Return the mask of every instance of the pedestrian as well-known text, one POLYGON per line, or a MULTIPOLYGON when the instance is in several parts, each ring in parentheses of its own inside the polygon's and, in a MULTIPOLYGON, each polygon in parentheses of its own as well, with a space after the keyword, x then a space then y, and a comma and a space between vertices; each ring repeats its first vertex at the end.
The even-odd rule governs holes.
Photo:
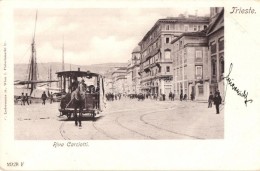
POLYGON ((191 99, 193 102, 194 98, 194 93, 192 92, 190 96, 191 96, 191 99))
POLYGON ((211 108, 212 106, 212 102, 214 99, 212 92, 211 91, 208 99, 208 108, 211 108))
POLYGON ((169 100, 172 100, 172 92, 170 92, 169 95, 169 100))
POLYGON ((47 95, 45 93, 45 91, 44 91, 41 97, 42 101, 43 101, 42 104, 45 105, 45 102, 47 98, 47 95))
POLYGON ((172 101, 174 101, 175 95, 175 93, 173 93, 172 96, 172 101))
POLYGON ((184 94, 183 100, 187 101, 187 94, 184 94))
MULTIPOLYGON (((25 98, 25 102, 24 103, 26 102, 29 106, 29 97, 27 93, 26 92, 25 98)), ((26 104, 24 104, 24 105, 25 105, 26 104)))
POLYGON ((82 110, 82 102, 83 104, 80 93, 79 88, 76 88, 76 90, 74 86, 73 89, 74 90, 71 95, 71 101, 73 101, 74 107, 74 111, 75 125, 77 126, 79 122, 79 127, 81 127, 82 110), (77 109, 79 109, 79 117, 77 114, 77 109))
POLYGON ((51 91, 50 96, 50 104, 52 104, 53 100, 53 95, 51 91))
POLYGON ((167 95, 163 94, 162 93, 163 101, 165 101, 165 96, 167 95))
POLYGON ((154 95, 156 102, 157 100, 157 93, 155 93, 154 95))
POLYGON ((21 98, 21 105, 25 105, 25 98, 24 93, 22 93, 21 98))
POLYGON ((222 100, 222 99, 219 92, 216 92, 215 95, 214 99, 214 103, 216 107, 216 114, 219 114, 219 105, 221 104, 222 100))
POLYGON ((180 100, 181 102, 183 99, 183 91, 181 89, 180 100))

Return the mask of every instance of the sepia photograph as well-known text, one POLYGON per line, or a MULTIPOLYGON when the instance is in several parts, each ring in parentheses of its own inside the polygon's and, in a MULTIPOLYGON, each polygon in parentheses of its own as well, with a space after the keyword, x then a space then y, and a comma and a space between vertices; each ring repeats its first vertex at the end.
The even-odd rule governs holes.
POLYGON ((225 92, 224 77, 224 7, 182 8, 170 8, 66 8, 14 9, 13 13, 14 29, 14 50, 13 54, 14 66, 14 140, 173 140, 182 139, 201 140, 224 139, 225 92))
POLYGON ((0 170, 259 170, 260 166, 260 114, 260 109, 258 104, 260 100, 259 75, 260 38, 258 33, 260 29, 260 2, 253 0, 242 1, 206 0, 183 1, 171 0, 97 0, 64 0, 60 1, 40 0, 15 0, 11 1, 3 0, 0 3, 0 128, 0 170))

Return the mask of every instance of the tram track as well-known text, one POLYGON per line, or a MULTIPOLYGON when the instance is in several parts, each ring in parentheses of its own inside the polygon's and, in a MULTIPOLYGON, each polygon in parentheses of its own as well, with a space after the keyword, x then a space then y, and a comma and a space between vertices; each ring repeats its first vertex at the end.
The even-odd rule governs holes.
MULTIPOLYGON (((94 128, 96 130, 100 133, 111 139, 117 140, 117 139, 106 133, 103 129, 97 128, 97 125, 96 127, 95 122, 92 122, 92 125, 94 128)), ((92 138, 93 140, 93 135, 92 138)))
MULTIPOLYGON (((125 129, 127 129, 127 130, 142 136, 147 138, 149 139, 156 140, 156 138, 149 135, 147 135, 138 131, 137 131, 133 129, 131 129, 120 122, 120 118, 125 117, 125 115, 121 116, 118 116, 115 120, 117 124, 125 129)), ((149 114, 158 112, 168 110, 170 109, 168 108, 165 109, 164 107, 164 109, 152 111, 153 112, 148 112, 148 113, 146 112, 145 114, 149 114)), ((146 123, 141 120, 140 120, 140 116, 139 115, 139 119, 143 124, 144 122, 144 125, 150 125, 146 123)), ((158 129, 157 127, 156 129, 158 129)))
MULTIPOLYGON (((121 118, 119 117, 121 116, 117 117, 116 118, 114 121, 116 124, 125 129, 133 133, 135 133, 142 136, 147 138, 150 139, 156 139, 152 137, 141 133, 134 130, 128 128, 121 124, 118 120, 118 118, 121 118)), ((132 110, 123 109, 119 110, 106 113, 107 114, 109 114, 109 116, 112 116, 121 112, 128 112, 139 111, 140 113, 140 110, 143 111, 147 109, 151 109, 151 107, 144 107, 146 108, 136 109, 130 109, 132 110)), ((99 129, 93 121, 92 123, 93 127, 99 132, 100 132, 104 135, 112 139, 113 139, 117 140, 118 139, 110 135, 104 130, 100 128, 99 129)))
POLYGON ((178 135, 185 136, 190 138, 199 139, 205 139, 203 138, 202 138, 186 134, 177 132, 163 128, 158 126, 154 124, 152 124, 144 120, 144 117, 151 114, 155 113, 156 112, 152 112, 144 114, 139 117, 140 121, 142 121, 142 122, 155 128, 161 130, 171 133, 178 135))
POLYGON ((144 134, 139 132, 132 129, 130 129, 119 122, 119 120, 117 120, 121 117, 117 117, 116 120, 115 120, 118 125, 126 129, 131 132, 135 133, 144 137, 146 137, 146 138, 155 140, 155 138, 151 137, 152 136, 146 135, 144 134))
MULTIPOLYGON (((122 128, 126 130, 135 134, 137 134, 147 139, 155 140, 159 138, 156 138, 151 135, 148 135, 135 129, 130 128, 126 125, 120 121, 120 119, 129 115, 131 116, 131 113, 137 111, 142 115, 138 116, 140 122, 157 130, 165 131, 171 134, 190 138, 195 139, 205 139, 199 137, 190 135, 172 130, 160 127, 157 125, 151 123, 146 120, 145 119, 146 116, 154 114, 158 112, 161 112, 173 109, 177 106, 173 106, 169 107, 165 106, 162 109, 156 110, 158 108, 154 107, 144 107, 140 109, 122 109, 105 113, 103 114, 106 115, 112 118, 112 122, 113 122, 122 128), (124 114, 113 118, 113 116, 121 112, 128 112, 124 114), (153 111, 146 112, 144 112, 148 109, 153 111)), ((94 122, 92 122, 91 125, 97 132, 112 140, 116 140, 120 139, 120 138, 113 136, 112 133, 99 126, 94 122)), ((64 128, 65 124, 65 121, 63 121, 60 127, 60 133, 64 140, 70 140, 71 137, 68 137, 65 132, 64 128)), ((94 139, 95 134, 93 134, 90 139, 94 139)), ((184 106, 179 106, 182 107, 186 107, 184 106)))
MULTIPOLYGON (((149 139, 156 140, 156 138, 149 135, 147 135, 138 131, 137 131, 133 129, 131 129, 127 127, 118 120, 126 115, 125 113, 125 115, 116 117, 115 122, 120 126, 125 129, 129 131, 137 134, 147 138, 149 139)), ((170 109, 168 108, 160 110, 159 111, 164 111, 170 109)), ((158 109, 157 111, 149 112, 150 113, 154 113, 158 112, 158 109)), ((140 110, 139 108, 138 112, 141 112, 144 110, 140 111, 140 110)), ((155 109, 157 108, 152 108, 152 110, 155 109)), ((148 108, 151 109, 151 107, 148 108)), ((139 119, 140 121, 140 116, 139 119)))
MULTIPOLYGON (((150 112, 148 112, 139 116, 139 120, 146 125, 148 125, 159 130, 162 130, 176 135, 183 136, 195 139, 204 139, 199 137, 198 137, 182 133, 166 129, 150 123, 144 120, 144 117, 148 115, 154 114, 154 113, 166 111, 170 109, 175 109, 173 108, 165 108, 163 109, 150 112)), ((157 138, 151 137, 153 136, 146 135, 135 130, 129 128, 123 125, 119 120, 121 117, 125 117, 124 116, 120 116, 115 119, 117 124, 126 129, 132 132, 136 133, 140 135, 148 138, 151 139, 155 140, 157 138)))
POLYGON ((65 121, 63 121, 60 126, 59 129, 60 133, 64 140, 70 140, 70 138, 65 135, 65 130, 63 128, 65 124, 65 121))

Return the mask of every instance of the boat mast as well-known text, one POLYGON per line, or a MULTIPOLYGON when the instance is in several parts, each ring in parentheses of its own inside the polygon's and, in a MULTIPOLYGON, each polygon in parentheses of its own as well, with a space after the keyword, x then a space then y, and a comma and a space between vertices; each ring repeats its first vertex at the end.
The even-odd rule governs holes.
MULTIPOLYGON (((29 66, 30 64, 29 74, 28 81, 36 81, 37 79, 37 68, 36 57, 35 42, 35 33, 36 29, 37 15, 37 10, 36 13, 35 24, 33 38, 31 46, 32 53, 30 62, 29 66)), ((32 82, 30 85, 31 92, 30 93, 30 97, 33 91, 36 87, 36 84, 32 82)), ((28 85, 29 87, 29 84, 28 85)))
MULTIPOLYGON (((50 81, 53 81, 52 80, 52 66, 50 66, 49 75, 50 81)), ((51 82, 50 82, 49 87, 51 87, 51 82)))

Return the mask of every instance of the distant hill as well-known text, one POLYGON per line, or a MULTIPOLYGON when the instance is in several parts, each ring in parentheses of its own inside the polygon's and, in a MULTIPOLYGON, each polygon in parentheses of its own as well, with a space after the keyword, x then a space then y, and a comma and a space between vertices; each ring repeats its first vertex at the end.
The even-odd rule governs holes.
MULTIPOLYGON (((107 71, 115 67, 120 67, 127 66, 127 63, 105 63, 101 64, 83 65, 75 65, 71 64, 71 65, 66 63, 65 66, 65 70, 78 70, 79 67, 81 71, 88 71, 95 72, 100 74, 105 75, 107 71)), ((50 66, 52 70, 52 76, 54 80, 56 77, 56 72, 61 71, 62 66, 61 63, 38 63, 38 66, 39 80, 47 80, 48 78, 48 74, 50 66)), ((15 64, 14 67, 14 80, 26 80, 28 76, 28 64, 15 64)))

